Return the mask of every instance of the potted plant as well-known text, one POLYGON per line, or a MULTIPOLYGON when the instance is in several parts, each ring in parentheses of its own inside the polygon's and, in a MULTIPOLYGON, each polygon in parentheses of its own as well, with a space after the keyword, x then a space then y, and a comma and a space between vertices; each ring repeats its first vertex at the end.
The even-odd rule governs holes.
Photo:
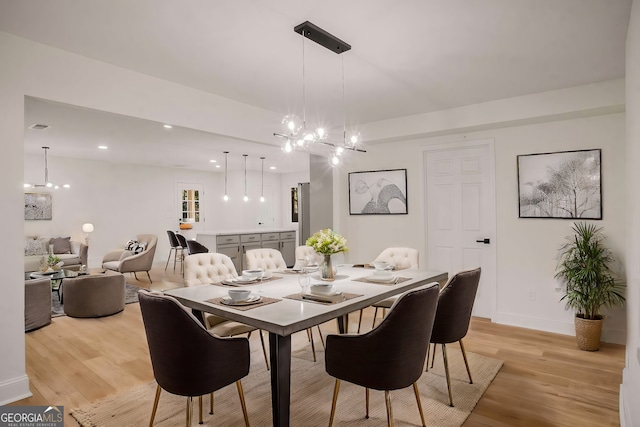
POLYGON ((611 250, 603 245, 604 237, 601 230, 593 224, 581 223, 574 223, 573 228, 574 234, 567 238, 568 242, 563 245, 560 250, 558 268, 555 277, 560 279, 564 286, 564 296, 560 299, 566 301, 567 308, 573 309, 576 314, 575 319, 576 337, 579 349, 593 351, 599 350, 603 319, 600 308, 619 306, 626 301, 622 292, 624 285, 616 282, 611 266, 614 260, 611 250))

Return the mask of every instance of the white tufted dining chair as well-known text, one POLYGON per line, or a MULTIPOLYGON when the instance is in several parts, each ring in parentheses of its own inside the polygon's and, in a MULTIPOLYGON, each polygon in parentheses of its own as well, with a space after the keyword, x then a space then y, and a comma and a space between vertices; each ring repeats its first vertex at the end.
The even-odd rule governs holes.
POLYGON ((296 262, 295 267, 301 267, 300 263, 307 259, 315 261, 318 265, 322 264, 324 260, 322 255, 317 253, 312 247, 308 246, 298 246, 295 251, 296 262))
MULTIPOLYGON (((408 269, 419 269, 419 253, 416 249, 404 247, 391 247, 385 249, 377 256, 375 260, 371 262, 371 265, 376 262, 387 262, 395 267, 395 270, 408 269)), ((385 310, 391 308, 391 307, 398 297, 391 297, 378 302, 377 302, 372 305, 375 309, 372 324, 372 328, 375 324, 375 320, 379 307, 385 310)), ((360 332, 363 310, 360 310, 358 329, 358 333, 360 332)))
MULTIPOLYGON (((281 252, 275 249, 267 248, 262 248, 260 249, 254 249, 246 252, 246 261, 248 269, 262 269, 266 271, 272 271, 286 269, 287 267, 281 252)), ((316 354, 312 328, 307 329, 308 338, 311 343, 314 363, 316 360, 316 354)), ((317 326, 323 346, 324 346, 324 339, 321 331, 319 325, 317 326)))
MULTIPOLYGON (((223 254, 215 253, 201 253, 187 256, 184 260, 184 280, 185 286, 194 286, 206 284, 220 283, 224 280, 238 276, 234 265, 230 257, 223 254)), ((253 330, 258 330, 261 342, 266 365, 269 370, 267 354, 262 331, 257 328, 239 322, 231 321, 219 316, 203 312, 204 324, 209 331, 221 337, 230 337, 246 333, 250 334, 253 330)))
POLYGON ((247 269, 263 269, 267 271, 272 271, 282 269, 286 269, 287 267, 286 263, 280 251, 270 248, 262 248, 249 250, 245 253, 247 269))

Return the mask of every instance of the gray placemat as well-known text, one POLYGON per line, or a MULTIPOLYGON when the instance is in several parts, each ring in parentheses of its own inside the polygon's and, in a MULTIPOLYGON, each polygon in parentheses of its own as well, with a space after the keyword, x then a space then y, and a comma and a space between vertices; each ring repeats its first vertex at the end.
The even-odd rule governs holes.
POLYGON ((404 282, 408 280, 411 280, 411 278, 403 277, 397 277, 395 281, 387 283, 368 280, 367 275, 363 277, 352 279, 355 281, 374 284, 382 285, 391 286, 404 282))
POLYGON ((343 302, 350 299, 362 296, 362 294, 342 293, 345 298, 341 301, 337 301, 329 302, 331 301, 324 302, 326 301, 319 301, 302 298, 303 293, 297 293, 290 295, 286 296, 283 298, 308 302, 328 305, 343 302))
POLYGON ((274 303, 281 301, 280 299, 261 296, 261 299, 255 303, 246 305, 231 305, 225 304, 221 302, 222 297, 215 298, 206 300, 204 301, 206 302, 231 308, 241 311, 246 311, 255 308, 274 303))

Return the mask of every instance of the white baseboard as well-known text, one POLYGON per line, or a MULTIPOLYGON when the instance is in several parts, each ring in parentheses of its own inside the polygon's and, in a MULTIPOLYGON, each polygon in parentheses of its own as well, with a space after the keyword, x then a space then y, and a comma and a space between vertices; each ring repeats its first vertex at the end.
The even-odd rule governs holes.
MULTIPOLYGON (((542 319, 534 317, 511 313, 498 312, 493 320, 495 323, 521 327, 572 336, 575 336, 575 328, 573 322, 566 322, 542 319)), ((626 331, 618 329, 610 329, 606 328, 606 320, 602 335, 602 341, 605 342, 619 344, 626 344, 626 331)))
POLYGON ((22 376, 6 380, 0 383, 0 406, 8 404, 31 396, 33 396, 29 389, 29 380, 27 375, 22 375, 22 376))

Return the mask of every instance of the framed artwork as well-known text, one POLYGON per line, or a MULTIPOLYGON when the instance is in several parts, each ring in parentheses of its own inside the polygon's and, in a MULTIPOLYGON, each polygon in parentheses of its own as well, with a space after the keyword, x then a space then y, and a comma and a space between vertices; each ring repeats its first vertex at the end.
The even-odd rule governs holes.
POLYGON ((601 149, 571 151, 523 155, 517 155, 519 211, 519 218, 591 219, 602 220, 601 157, 601 149))
POLYGON ((355 172, 349 173, 349 213, 352 215, 375 215, 408 214, 407 195, 407 169, 395 169, 393 170, 386 170, 355 172))
POLYGON ((52 195, 49 193, 24 193, 24 220, 52 220, 52 195))

